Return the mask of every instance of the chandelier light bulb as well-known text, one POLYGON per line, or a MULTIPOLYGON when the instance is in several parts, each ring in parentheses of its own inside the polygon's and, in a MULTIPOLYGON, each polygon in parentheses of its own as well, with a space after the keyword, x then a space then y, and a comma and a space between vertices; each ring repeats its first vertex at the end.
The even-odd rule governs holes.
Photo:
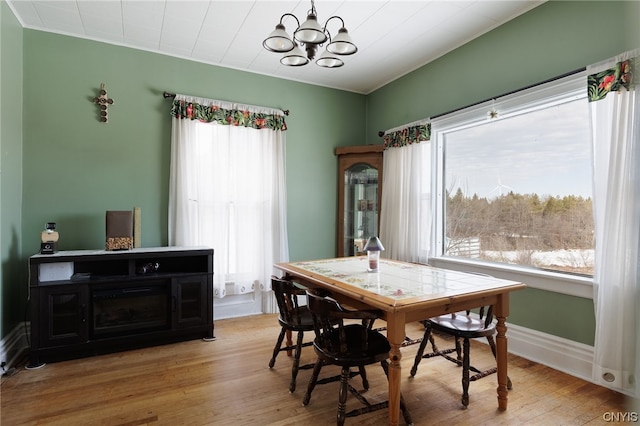
POLYGON ((349 55, 353 54, 357 52, 357 48, 351 39, 346 28, 342 27, 338 33, 328 45, 327 50, 332 53, 342 55, 349 55))
POLYGON ((276 29, 264 40, 263 45, 269 51, 282 53, 291 51, 294 47, 294 44, 290 36, 286 33, 284 25, 281 23, 276 25, 276 29))
POLYGON ((343 61, 338 57, 332 54, 326 49, 321 56, 316 60, 316 64, 323 67, 328 68, 335 68, 340 67, 344 65, 344 61, 343 61))
POLYGON ((291 51, 287 53, 282 57, 280 61, 283 65, 292 66, 302 66, 308 64, 309 60, 297 44, 291 51))
POLYGON ((305 22, 294 32, 294 36, 297 41, 302 43, 306 43, 319 44, 323 43, 327 40, 327 36, 323 29, 317 21, 317 17, 313 13, 309 13, 305 22))

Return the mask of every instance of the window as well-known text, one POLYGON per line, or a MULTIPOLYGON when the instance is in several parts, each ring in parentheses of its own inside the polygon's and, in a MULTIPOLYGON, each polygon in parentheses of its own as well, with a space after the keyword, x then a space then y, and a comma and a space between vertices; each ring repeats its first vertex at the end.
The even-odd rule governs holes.
MULTIPOLYGON (((221 101, 177 95, 172 106, 172 139, 169 202, 169 245, 192 246, 206 246, 214 248, 214 295, 219 298, 229 295, 241 296, 262 289, 268 292, 274 263, 289 260, 286 229, 286 194, 284 156, 286 124, 279 110, 249 106, 242 106, 221 101)), ((262 312, 260 297, 254 297, 251 312, 262 312)))
POLYGON ((435 142, 438 173, 436 177, 437 192, 436 243, 435 251, 438 255, 487 262, 510 264, 559 272, 592 276, 593 269, 594 230, 592 208, 592 172, 586 80, 584 73, 579 73, 465 109, 432 121, 435 142))

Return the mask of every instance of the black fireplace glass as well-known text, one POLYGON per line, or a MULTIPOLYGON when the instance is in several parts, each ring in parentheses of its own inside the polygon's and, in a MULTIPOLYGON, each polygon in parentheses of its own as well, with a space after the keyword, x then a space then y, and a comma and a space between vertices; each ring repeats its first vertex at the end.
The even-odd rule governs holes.
POLYGON ((98 290, 93 291, 93 322, 92 333, 94 337, 132 334, 140 330, 165 329, 169 327, 169 312, 170 286, 168 282, 161 281, 156 283, 149 283, 98 290))

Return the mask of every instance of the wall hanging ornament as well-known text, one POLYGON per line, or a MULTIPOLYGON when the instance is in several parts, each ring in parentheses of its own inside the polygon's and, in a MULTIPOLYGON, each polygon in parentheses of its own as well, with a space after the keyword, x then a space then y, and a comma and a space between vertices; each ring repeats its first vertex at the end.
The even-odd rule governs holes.
POLYGON ((100 109, 99 112, 99 121, 104 123, 108 123, 108 105, 114 104, 114 100, 108 97, 106 91, 104 82, 100 86, 99 96, 93 98, 93 102, 98 105, 100 109))
POLYGON ((492 99, 492 104, 491 108, 488 113, 488 118, 490 119, 494 119, 498 118, 499 114, 498 110, 495 107, 495 99, 492 99))

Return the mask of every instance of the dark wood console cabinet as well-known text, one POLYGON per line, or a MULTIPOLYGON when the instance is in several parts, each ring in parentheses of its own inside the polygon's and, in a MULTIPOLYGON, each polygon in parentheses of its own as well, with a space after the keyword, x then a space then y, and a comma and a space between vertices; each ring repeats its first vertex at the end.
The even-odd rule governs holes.
POLYGON ((117 251, 92 250, 63 251, 52 254, 37 254, 29 258, 30 317, 31 321, 30 348, 30 365, 34 367, 44 363, 199 338, 214 338, 213 309, 213 250, 209 248, 160 247, 117 251))

